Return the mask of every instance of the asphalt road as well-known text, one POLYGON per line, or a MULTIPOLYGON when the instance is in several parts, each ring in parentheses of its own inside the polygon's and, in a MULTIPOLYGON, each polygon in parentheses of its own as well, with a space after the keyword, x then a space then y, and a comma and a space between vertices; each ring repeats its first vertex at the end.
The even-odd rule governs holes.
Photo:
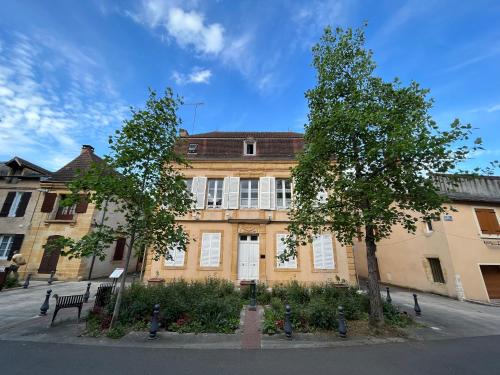
POLYGON ((94 375, 135 374, 201 374, 205 375, 266 374, 310 374, 319 375, 323 374, 390 375, 395 374, 414 375, 441 375, 452 374, 456 375, 493 374, 500 374, 500 336, 486 336, 473 338, 451 339, 421 342, 413 342, 327 349, 259 350, 186 350, 139 348, 128 348, 5 341, 0 342, 0 363, 2 363, 2 373, 11 374, 90 374, 94 375))

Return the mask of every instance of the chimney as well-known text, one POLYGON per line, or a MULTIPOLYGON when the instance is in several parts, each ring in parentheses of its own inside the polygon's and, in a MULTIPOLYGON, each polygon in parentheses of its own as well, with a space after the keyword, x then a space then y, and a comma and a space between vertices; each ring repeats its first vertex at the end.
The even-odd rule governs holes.
POLYGON ((180 137, 188 137, 189 135, 188 131, 185 129, 181 129, 183 128, 179 129, 179 133, 180 137))
POLYGON ((94 147, 90 146, 92 145, 87 145, 85 144, 81 146, 83 147, 82 148, 81 153, 88 153, 92 154, 94 151, 94 147))

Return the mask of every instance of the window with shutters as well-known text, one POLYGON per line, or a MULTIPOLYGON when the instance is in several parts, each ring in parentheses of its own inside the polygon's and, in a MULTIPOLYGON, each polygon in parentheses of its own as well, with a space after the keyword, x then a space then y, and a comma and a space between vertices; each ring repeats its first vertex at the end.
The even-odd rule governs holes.
POLYGON ((433 231, 433 224, 431 220, 427 220, 425 223, 426 232, 428 233, 432 233, 433 231))
POLYGON ((442 269, 441 264, 439 258, 427 258, 428 261, 430 266, 433 279, 434 282, 439 283, 445 283, 444 275, 442 269))
POLYGON ((221 240, 221 233, 203 233, 201 242, 200 263, 200 267, 219 267, 220 262, 221 240))
POLYGON ((124 251, 126 243, 126 239, 122 237, 121 237, 117 239, 114 253, 113 257, 113 261, 118 261, 123 260, 124 251))
POLYGON ((277 264, 277 268, 284 269, 296 269, 297 267, 297 258, 295 257, 291 257, 287 260, 285 261, 281 261, 278 257, 286 251, 286 245, 284 241, 287 235, 288 234, 277 234, 276 237, 276 248, 277 264))
POLYGON ((16 217, 16 213, 17 211, 22 198, 23 194, 22 192, 16 192, 10 208, 9 212, 7 216, 10 217, 16 217))
POLYGON ((259 181, 256 179, 247 179, 245 180, 240 180, 240 208, 258 208, 258 197, 259 181))
POLYGON ((7 259, 13 243, 14 237, 13 235, 0 235, 0 259, 7 259))
POLYGON ((73 220, 75 212, 76 212, 76 204, 69 206, 63 206, 60 204, 62 200, 66 198, 66 195, 60 195, 59 200, 59 206, 56 213, 55 218, 57 220, 73 220))
POLYGON ((276 179, 276 203, 278 209, 286 209, 290 208, 291 202, 291 183, 290 179, 276 179))
POLYGON ((480 229, 483 235, 492 235, 496 236, 500 235, 500 228, 496 214, 495 210, 491 208, 475 208, 475 212, 480 229))
POLYGON ((186 191, 191 194, 192 192, 192 186, 193 180, 191 179, 184 179, 184 182, 186 186, 186 191))
POLYGON ((222 208, 223 192, 223 179, 208 179, 207 205, 207 208, 222 208))
POLYGON ((185 251, 179 246, 172 246, 169 250, 169 257, 166 258, 164 264, 168 267, 183 267, 185 262, 185 251))
POLYGON ((314 237, 313 242, 313 261, 314 269, 319 270, 330 270, 335 268, 332 236, 329 234, 322 234, 314 237))

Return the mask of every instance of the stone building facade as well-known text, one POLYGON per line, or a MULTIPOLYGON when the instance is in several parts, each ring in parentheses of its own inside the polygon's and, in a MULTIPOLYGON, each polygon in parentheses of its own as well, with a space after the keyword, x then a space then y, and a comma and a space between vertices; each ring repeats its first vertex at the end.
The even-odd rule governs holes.
POLYGON ((186 251, 172 249, 173 259, 154 261, 149 254, 146 270, 146 276, 168 279, 184 278, 189 280, 216 277, 237 282, 251 280, 272 284, 294 280, 305 283, 318 282, 336 282, 344 280, 350 283, 356 282, 353 255, 351 246, 342 246, 330 233, 325 233, 315 239, 313 243, 300 247, 296 258, 284 263, 278 262, 277 257, 283 250, 282 238, 287 234, 286 228, 289 223, 288 211, 293 200, 293 185, 291 181, 291 170, 296 164, 295 155, 302 150, 304 143, 302 134, 286 132, 217 132, 189 135, 184 131, 181 135, 180 150, 190 161, 190 167, 182 169, 188 190, 191 191, 196 202, 196 212, 177 218, 189 235, 191 241, 186 251))

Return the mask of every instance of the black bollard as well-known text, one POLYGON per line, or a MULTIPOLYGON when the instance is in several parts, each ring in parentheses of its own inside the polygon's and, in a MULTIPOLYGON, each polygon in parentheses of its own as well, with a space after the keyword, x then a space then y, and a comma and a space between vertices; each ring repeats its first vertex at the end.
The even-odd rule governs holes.
POLYGON ((41 306, 40 309, 40 316, 44 316, 46 315, 49 308, 49 300, 52 290, 49 289, 46 293, 45 300, 41 306))
POLYGON ((391 304, 392 303, 392 299, 390 295, 390 292, 389 287, 386 287, 386 294, 387 292, 386 299, 387 303, 391 304))
POLYGON ((250 301, 249 310, 252 311, 256 311, 256 284, 255 280, 252 280, 250 286, 250 301))
POLYGON ((416 315, 417 316, 421 316, 421 309, 418 303, 417 294, 413 294, 414 300, 414 308, 416 315))
POLYGON ((31 272, 30 274, 27 275, 23 284, 23 289, 27 289, 29 286, 30 280, 32 276, 31 272))
POLYGON ((285 336, 290 339, 292 337, 292 333, 291 314, 291 309, 290 305, 287 304, 285 307, 285 317, 284 326, 285 336))
POLYGON ((347 325, 345 319, 343 308, 344 307, 340 306, 338 308, 338 316, 339 314, 338 323, 338 328, 339 336, 342 338, 346 338, 347 336, 347 325))
POLYGON ((52 285, 52 284, 54 280, 55 271, 51 271, 50 276, 48 280, 48 284, 51 285, 52 285))
POLYGON ((87 285, 86 291, 84 295, 84 303, 87 303, 89 299, 90 295, 91 282, 90 284, 90 281, 87 285))
POLYGON ((154 307, 152 315, 150 332, 149 337, 150 341, 157 338, 157 332, 159 328, 159 323, 158 318, 160 310, 160 305, 156 304, 154 307))

